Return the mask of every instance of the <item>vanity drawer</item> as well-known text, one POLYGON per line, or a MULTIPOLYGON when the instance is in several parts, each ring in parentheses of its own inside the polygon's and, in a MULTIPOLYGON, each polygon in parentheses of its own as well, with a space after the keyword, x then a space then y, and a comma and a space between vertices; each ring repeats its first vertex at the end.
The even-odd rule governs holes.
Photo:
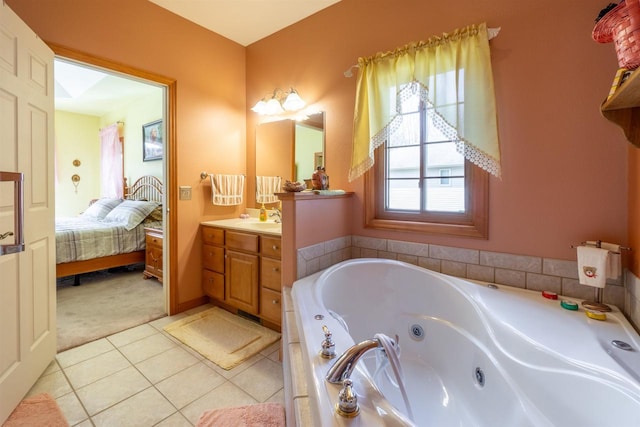
POLYGON ((215 228, 203 226, 201 230, 203 242, 207 244, 224 245, 224 230, 222 229, 215 228))
POLYGON ((261 254, 268 257, 280 259, 281 257, 281 238, 275 238, 263 236, 262 235, 261 254))
POLYGON ((225 258, 224 255, 224 248, 216 246, 206 244, 202 246, 202 264, 204 268, 215 271, 219 273, 224 273, 225 258))
POLYGON ((262 287, 260 297, 260 311, 261 317, 274 323, 281 324, 281 293, 270 290, 262 287))
POLYGON ((261 285, 266 288, 279 292, 281 291, 281 262, 282 261, 263 257, 261 260, 261 285))
POLYGON ((206 269, 202 271, 202 285, 204 293, 209 296, 215 299, 220 301, 224 301, 224 275, 206 269))
POLYGON ((253 234, 249 234, 227 231, 226 234, 226 244, 227 248, 232 249, 236 249, 253 252, 258 252, 258 243, 259 237, 253 234))

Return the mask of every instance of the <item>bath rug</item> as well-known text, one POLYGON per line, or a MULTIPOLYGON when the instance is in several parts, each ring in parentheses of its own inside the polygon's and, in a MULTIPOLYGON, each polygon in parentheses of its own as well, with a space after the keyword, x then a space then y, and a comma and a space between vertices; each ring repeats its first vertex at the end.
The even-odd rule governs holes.
POLYGON ((202 413, 195 427, 281 427, 285 427, 285 415, 283 405, 276 403, 262 403, 237 407, 215 409, 202 413))
POLYGON ((51 427, 68 427, 69 425, 61 410, 52 396, 47 393, 42 393, 25 399, 17 406, 9 417, 1 427, 30 427, 34 426, 51 427))
POLYGON ((164 330, 214 363, 226 370, 231 369, 280 339, 280 334, 249 320, 241 318, 218 307, 214 307, 164 326, 164 330))

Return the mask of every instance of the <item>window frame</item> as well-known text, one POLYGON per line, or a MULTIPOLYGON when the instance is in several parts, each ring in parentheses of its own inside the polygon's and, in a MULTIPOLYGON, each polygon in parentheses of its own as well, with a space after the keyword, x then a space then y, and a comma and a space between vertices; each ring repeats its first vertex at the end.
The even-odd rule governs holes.
POLYGON ((465 204, 467 208, 465 213, 431 212, 428 215, 398 212, 388 212, 384 210, 385 168, 385 161, 384 157, 386 142, 374 151, 375 163, 365 174, 364 179, 365 184, 364 199, 365 228, 423 233, 428 234, 441 234, 484 239, 488 239, 488 211, 489 173, 465 159, 465 186, 468 190, 465 195, 465 204))

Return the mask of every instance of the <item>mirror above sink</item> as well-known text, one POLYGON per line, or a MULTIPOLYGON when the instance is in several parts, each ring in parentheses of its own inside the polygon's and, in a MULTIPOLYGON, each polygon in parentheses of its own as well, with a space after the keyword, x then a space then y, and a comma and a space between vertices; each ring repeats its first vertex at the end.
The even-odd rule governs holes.
POLYGON ((303 182, 310 179, 317 166, 324 166, 325 144, 325 112, 310 115, 303 121, 282 120, 259 124, 256 129, 256 155, 255 176, 280 176, 283 184, 286 180, 303 182))

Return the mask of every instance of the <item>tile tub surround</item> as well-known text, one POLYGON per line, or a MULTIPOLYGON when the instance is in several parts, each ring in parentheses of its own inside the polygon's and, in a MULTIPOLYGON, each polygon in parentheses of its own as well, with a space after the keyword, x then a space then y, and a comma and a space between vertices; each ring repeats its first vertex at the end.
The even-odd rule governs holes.
POLYGON ((304 370, 304 363, 295 315, 295 309, 291 294, 291 287, 283 287, 282 292, 283 296, 282 331, 284 393, 287 427, 300 426, 309 426, 313 425, 310 409, 308 387, 304 370))
MULTIPOLYGON (((297 279, 310 275, 342 261, 354 258, 383 258, 399 260, 453 276, 539 291, 546 290, 577 299, 593 299, 595 293, 594 288, 578 284, 577 261, 571 261, 443 246, 367 237, 354 235, 339 238, 323 242, 297 250, 297 279)), ((604 292, 603 302, 620 307, 636 328, 640 328, 640 279, 627 272, 625 288, 622 276, 616 280, 609 280, 604 292)))
POLYGON ((625 298, 624 313, 631 321, 638 331, 640 328, 640 279, 627 269, 625 272, 625 298))

